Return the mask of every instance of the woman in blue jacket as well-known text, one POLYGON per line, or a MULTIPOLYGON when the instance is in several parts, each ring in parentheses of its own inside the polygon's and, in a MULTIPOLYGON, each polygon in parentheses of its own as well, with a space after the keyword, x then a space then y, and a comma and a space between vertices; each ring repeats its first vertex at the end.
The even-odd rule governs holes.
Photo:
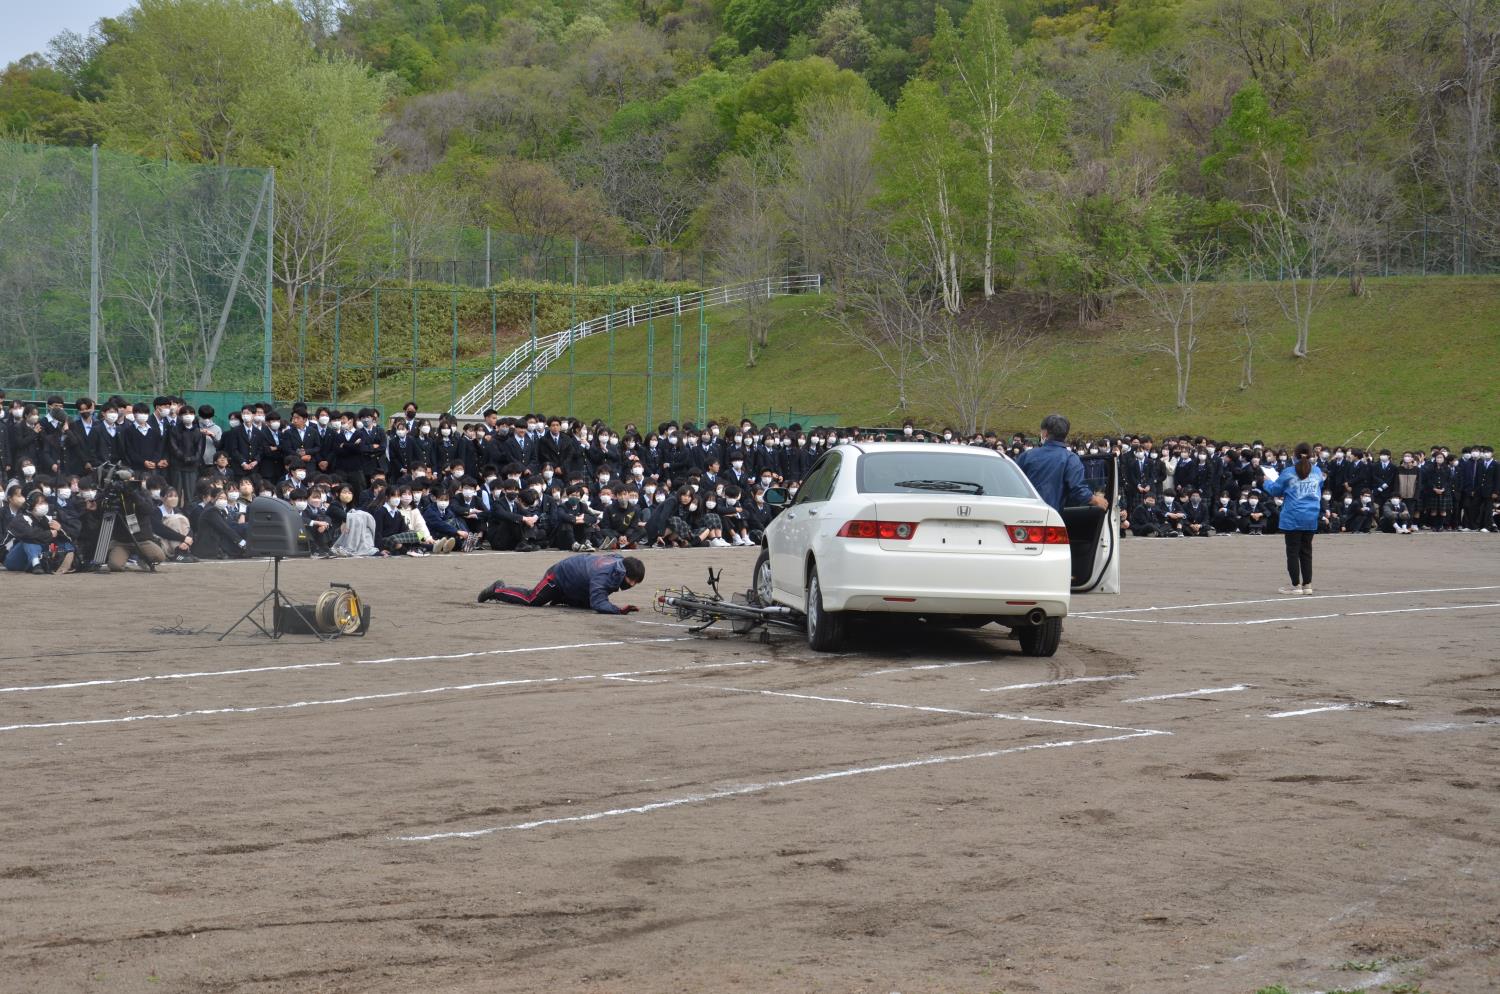
POLYGON ((1278 589, 1281 594, 1312 595, 1312 541, 1317 530, 1324 471, 1313 462, 1311 445, 1304 441, 1296 446, 1293 464, 1282 470, 1278 478, 1265 486, 1265 492, 1271 496, 1281 496, 1285 499, 1280 511, 1278 528, 1285 534, 1287 566, 1291 584, 1278 589))

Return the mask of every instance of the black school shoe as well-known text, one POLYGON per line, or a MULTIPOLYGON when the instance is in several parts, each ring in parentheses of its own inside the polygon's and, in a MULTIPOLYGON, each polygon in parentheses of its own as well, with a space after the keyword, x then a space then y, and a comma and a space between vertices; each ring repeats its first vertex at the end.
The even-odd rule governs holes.
POLYGON ((494 588, 505 585, 503 580, 497 580, 483 588, 479 593, 477 599, 477 603, 485 603, 494 599, 494 588))

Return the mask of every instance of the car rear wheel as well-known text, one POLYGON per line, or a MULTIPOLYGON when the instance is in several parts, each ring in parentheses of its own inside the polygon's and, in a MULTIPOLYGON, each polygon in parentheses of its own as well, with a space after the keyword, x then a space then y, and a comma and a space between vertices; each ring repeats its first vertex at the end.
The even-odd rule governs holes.
POLYGON ((774 603, 771 568, 768 549, 763 547, 753 569, 750 596, 751 603, 757 606, 768 607, 774 603))
POLYGON ((806 616, 808 646, 817 652, 834 652, 842 648, 845 639, 846 619, 840 612, 828 612, 823 608, 820 583, 816 567, 812 568, 809 576, 806 594, 807 606, 806 616))
POLYGON ((1015 629, 1023 654, 1038 657, 1049 657, 1055 654, 1059 646, 1062 632, 1062 619, 1058 617, 1048 617, 1040 625, 1025 624, 1015 629))

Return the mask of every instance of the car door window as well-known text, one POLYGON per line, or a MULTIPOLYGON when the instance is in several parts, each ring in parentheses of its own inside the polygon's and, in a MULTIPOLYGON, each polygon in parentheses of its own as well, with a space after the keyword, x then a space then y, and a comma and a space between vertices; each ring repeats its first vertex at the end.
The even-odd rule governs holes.
POLYGON ((829 452, 817 463, 799 489, 795 505, 826 501, 831 495, 838 476, 841 459, 838 453, 829 452))

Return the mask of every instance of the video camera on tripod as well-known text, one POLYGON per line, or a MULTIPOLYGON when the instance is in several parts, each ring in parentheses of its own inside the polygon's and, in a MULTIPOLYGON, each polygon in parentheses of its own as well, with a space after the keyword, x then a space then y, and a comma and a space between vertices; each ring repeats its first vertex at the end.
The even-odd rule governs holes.
POLYGON ((152 501, 143 484, 129 467, 110 462, 101 465, 97 471, 98 489, 94 503, 99 526, 92 556, 87 564, 97 569, 105 565, 112 545, 129 546, 149 571, 155 572, 156 560, 142 551, 142 544, 154 541, 151 529, 152 501))

